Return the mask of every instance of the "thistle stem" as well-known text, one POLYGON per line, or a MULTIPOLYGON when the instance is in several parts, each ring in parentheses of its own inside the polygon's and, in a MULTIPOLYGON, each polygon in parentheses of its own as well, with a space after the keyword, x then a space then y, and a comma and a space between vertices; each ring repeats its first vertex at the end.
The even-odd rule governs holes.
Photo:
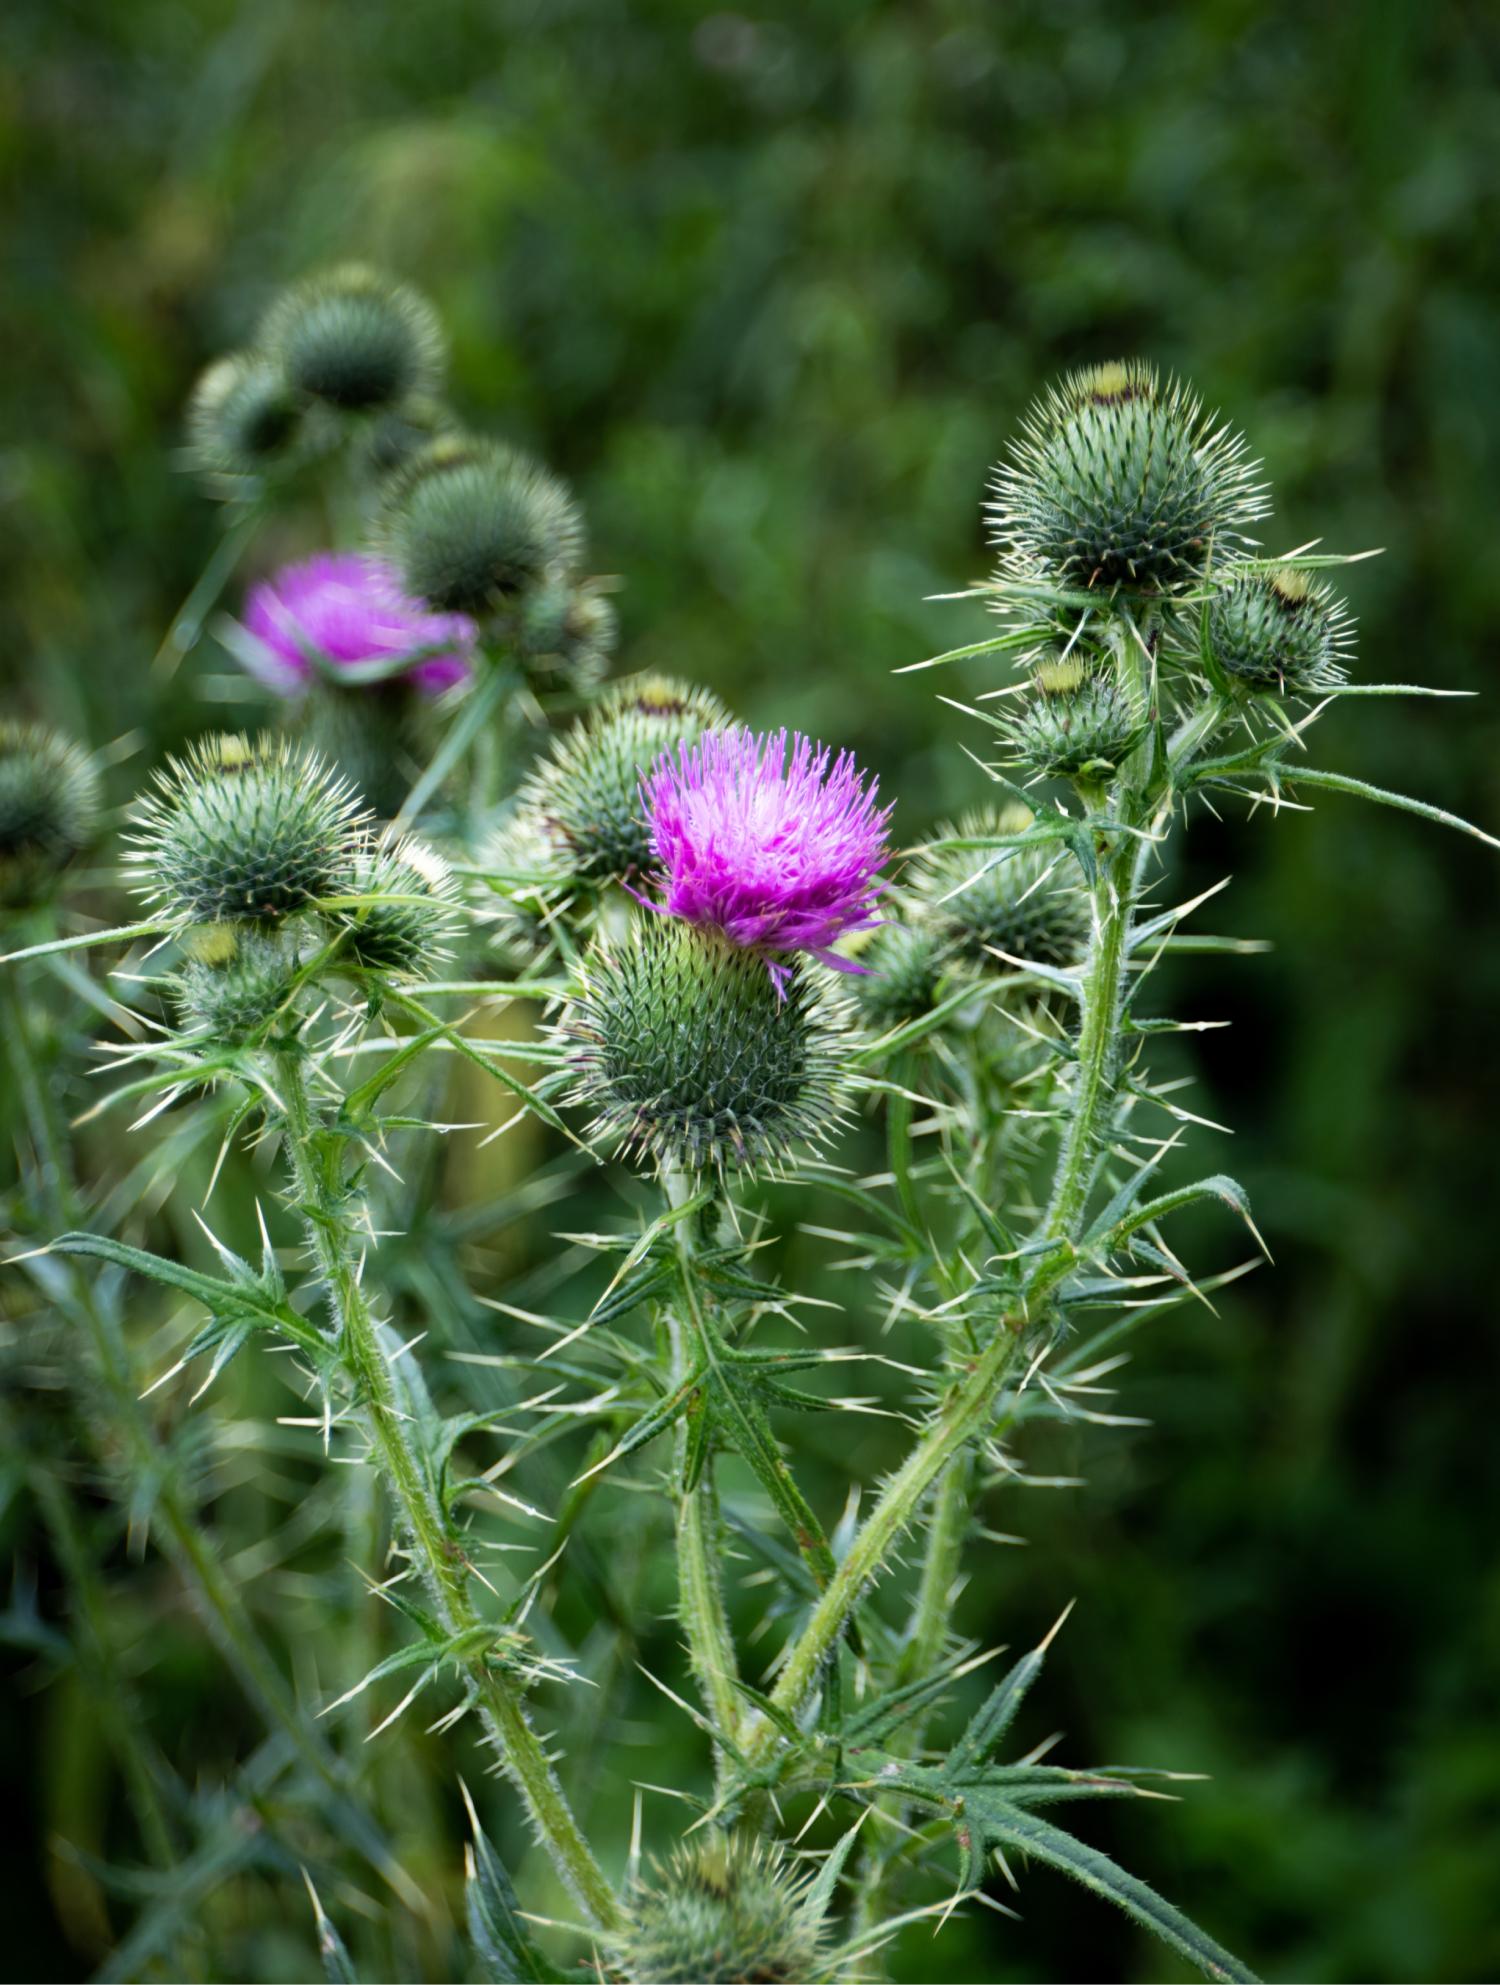
POLYGON ((485 1623, 470 1598, 468 1562, 446 1519, 441 1501, 411 1435, 389 1354, 363 1291, 344 1208, 343 1141, 318 1122, 308 1096, 300 1050, 280 1050, 275 1057, 275 1086, 283 1104, 286 1150, 310 1247, 326 1287, 341 1360, 359 1398, 375 1459, 415 1562, 446 1634, 458 1644, 452 1658, 462 1667, 495 1747, 562 1879, 598 1928, 614 1928, 620 1914, 613 1891, 580 1829, 513 1683, 491 1663, 483 1632, 485 1623))

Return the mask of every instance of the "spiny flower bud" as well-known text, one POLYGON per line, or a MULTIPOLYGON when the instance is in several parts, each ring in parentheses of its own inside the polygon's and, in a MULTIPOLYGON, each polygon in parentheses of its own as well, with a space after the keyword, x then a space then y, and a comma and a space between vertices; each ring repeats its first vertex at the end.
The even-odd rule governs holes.
POLYGON ((92 838, 99 813, 100 785, 94 761, 79 745, 49 728, 0 719, 0 909, 26 909, 46 899, 64 869, 92 838))
POLYGON ((367 846, 357 856, 348 894, 370 899, 337 913, 336 926, 343 933, 339 963, 382 977, 403 980, 419 979, 447 954, 456 930, 456 890, 446 865, 434 851, 413 838, 367 846))
POLYGON ((576 692, 589 692, 603 679, 618 639, 618 619, 613 603, 596 580, 553 579, 523 595, 513 631, 515 649, 533 676, 555 673, 576 692))
POLYGON ((1242 527, 1265 513, 1268 503, 1242 439, 1204 412, 1195 394, 1141 361, 1127 361, 1074 372, 1035 403, 1009 458, 994 471, 989 510, 992 540, 1006 557, 1050 570, 1071 586, 1170 588, 1190 581, 1205 569, 1212 550, 1224 551, 1242 543, 1242 527))
POLYGON ((857 1007, 866 1024, 879 1034, 923 1016, 934 1006, 944 965, 944 945, 941 933, 925 923, 889 922, 843 947, 865 969, 853 983, 857 1007))
POLYGON ((322 896, 347 891, 360 820, 348 786, 333 775, 322 761, 276 740, 229 735, 203 740, 156 778, 157 789, 140 804, 130 858, 136 887, 162 917, 184 924, 240 920, 271 923, 305 909, 322 896))
POLYGON ((543 825, 571 876, 595 882, 640 873, 651 865, 654 851, 641 794, 642 779, 661 755, 733 720, 721 702, 708 691, 658 675, 620 681, 585 720, 559 739, 521 785, 521 805, 543 825))
POLYGON ((524 966, 535 962, 552 948, 558 923, 565 916, 571 900, 571 878, 559 863, 557 849, 540 820, 532 812, 519 808, 494 830, 481 852, 479 862, 494 897, 484 913, 497 951, 524 966))
POLYGON ((212 1042, 240 1046, 268 1027, 292 997, 299 960, 294 946, 279 932, 265 931, 253 925, 208 924, 190 932, 184 941, 184 962, 173 987, 184 1030, 212 1042))
POLYGON ((1208 637, 1213 659, 1228 677, 1254 690, 1300 693, 1321 691, 1342 681, 1353 626, 1342 602, 1328 589, 1294 568, 1239 577, 1215 593, 1209 608, 1208 637))
POLYGON ((294 391, 346 412, 368 412, 391 407, 409 397, 432 392, 441 381, 445 344, 436 312, 417 291, 362 265, 351 264, 309 277, 285 290, 268 312, 260 333, 260 345, 279 365, 294 391))
POLYGON ((501 610, 542 581, 574 574, 585 544, 581 512, 564 482, 527 456, 499 445, 449 436, 418 452, 392 479, 383 527, 384 548, 408 592, 439 610, 483 614, 501 610))
MULTIPOLYGON (((1045 846, 1014 849, 937 849, 923 858, 914 880, 924 912, 961 960, 993 970, 1007 969, 996 952, 1027 962, 1065 968, 1079 962, 1086 950, 1092 924, 1087 896, 1074 880, 1072 859, 1058 848, 1045 846)), ((986 810, 968 814, 957 823, 939 830, 937 839, 981 839, 1014 833, 1027 822, 986 810)))
POLYGON ((279 365, 255 353, 236 353, 217 360, 200 375, 189 402, 187 419, 189 446, 196 467, 207 476, 235 483, 264 475, 287 459, 299 435, 301 415, 297 398, 279 365))
POLYGON ((1144 733, 1146 711, 1110 677, 1081 678, 1074 686, 1063 686, 1065 671, 1071 674, 1071 663, 1060 663, 1038 670, 1036 678, 1040 691, 1006 725, 1005 734, 1018 763, 1043 776, 1102 781, 1110 778, 1144 733))
POLYGON ((776 1169, 799 1146, 822 1143, 840 1123, 839 1085, 844 1019, 798 963, 787 967, 777 987, 757 955, 678 920, 650 916, 636 919, 622 942, 598 942, 588 955, 558 1031, 574 1076, 574 1100, 595 1108, 595 1129, 667 1170, 776 1169))
POLYGON ((625 1976, 641 1985, 804 1985, 819 1966, 822 1920, 808 1905, 806 1877, 792 1867, 779 1847, 743 1837, 713 1835, 678 1850, 653 1886, 640 1886, 628 1900, 628 1926, 616 1942, 616 1953, 625 1976))

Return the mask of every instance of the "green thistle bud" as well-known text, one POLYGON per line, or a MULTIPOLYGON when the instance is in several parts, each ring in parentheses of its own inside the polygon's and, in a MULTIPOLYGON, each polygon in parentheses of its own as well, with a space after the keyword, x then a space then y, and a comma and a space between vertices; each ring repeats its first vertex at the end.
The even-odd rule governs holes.
POLYGON ((792 1867, 779 1847, 743 1837, 710 1836, 676 1852, 654 1886, 640 1886, 629 1900, 629 1925, 616 1942, 615 1953, 625 1976, 637 1985, 789 1985, 804 1985, 819 1966, 821 1921, 807 1905, 807 1878, 792 1867))
POLYGON ((418 292, 362 265, 347 265, 308 278, 285 291, 270 308, 261 330, 259 345, 274 359, 295 391, 345 412, 371 412, 435 390, 442 378, 445 344, 437 314, 418 292))
MULTIPOLYGON (((939 850, 923 858, 914 880, 924 915, 958 957, 971 964, 1004 971, 996 952, 1027 962, 1067 968, 1082 960, 1090 937, 1091 919, 1087 895, 1073 879, 1072 860, 1057 847, 939 850)), ((991 837, 1018 832, 1028 821, 982 810, 938 831, 938 839, 991 837)))
POLYGON ((30 909, 48 897, 64 869, 90 841, 97 825, 101 783, 93 760, 79 745, 52 730, 11 720, 0 720, 0 909, 30 909))
POLYGON ((667 1170, 776 1169, 798 1146, 823 1142, 838 1125, 843 1014, 821 997, 805 965, 787 965, 779 988, 764 958, 677 919, 648 916, 636 919, 623 942, 596 944, 586 959, 558 1032, 574 1075, 574 1100, 596 1110, 595 1127, 667 1170))
POLYGON ((1034 403, 1009 459, 994 472, 989 509, 992 539, 1006 557, 1053 570, 1064 582, 1081 587, 1124 585, 1156 590, 1178 586, 1202 574, 1214 549, 1221 553, 1242 543, 1242 527, 1265 513, 1268 504, 1243 440, 1206 414, 1195 394, 1140 361, 1131 361, 1076 371, 1034 403))
POLYGON ((440 610, 481 614, 501 610, 544 581, 572 576, 582 555, 585 537, 581 513, 566 485, 542 466, 517 451, 493 444, 446 436, 417 452, 392 479, 383 525, 384 550, 410 593, 440 610))
POLYGON ((484 913, 496 950, 522 966, 530 966, 552 950, 559 922, 565 917, 571 901, 571 879, 559 864, 556 846, 539 820, 525 809, 514 812, 490 835, 479 860, 494 897, 484 913))
POLYGON ((935 1003, 944 963, 944 944, 940 933, 924 923, 892 923, 869 931, 866 943, 850 942, 841 947, 867 970, 852 979, 855 1000, 862 1019, 878 1034, 926 1015, 935 1003))
POLYGON ((1226 676, 1250 689, 1295 693, 1316 692, 1342 682, 1353 627, 1344 605, 1326 586, 1312 582, 1304 572, 1288 569, 1239 577, 1215 593, 1209 609, 1208 638, 1213 659, 1226 676))
POLYGON ((233 483, 264 475, 285 461, 299 437, 301 415, 298 400, 279 365, 253 353, 239 353, 218 360, 202 373, 190 397, 187 418, 189 445, 195 465, 208 476, 233 483))
POLYGON ((553 579, 523 595, 514 630, 514 645, 532 675, 557 674, 577 693, 592 690, 602 681, 618 639, 618 619, 613 603, 597 581, 587 580, 576 584, 566 579, 553 579))
POLYGON ((661 676, 644 676, 619 682, 584 721, 561 738, 521 785, 521 804, 543 823, 571 876, 596 881, 642 872, 652 864, 652 847, 640 796, 640 780, 662 754, 733 722, 723 703, 707 691, 661 676))
POLYGON ((414 838, 378 844, 363 849, 356 859, 348 894, 374 899, 338 913, 337 928, 344 934, 338 962, 381 977, 402 980, 420 979, 449 952, 456 930, 457 893, 446 865, 436 853, 414 838))
POLYGON ((1110 677, 1072 679, 1072 660, 1039 669, 1036 678, 1041 694, 1031 699, 1007 724, 1004 731, 1017 761, 1029 770, 1044 776, 1100 781, 1109 779, 1145 733, 1145 710, 1110 677))
POLYGON ((140 804, 130 858, 136 887, 160 915, 175 922, 202 923, 236 920, 271 923, 305 909, 321 896, 347 892, 360 821, 349 787, 316 758, 277 740, 230 735, 201 741, 157 778, 157 789, 140 804))
POLYGON ((183 1030, 216 1043, 239 1046, 259 1034, 270 1025, 292 997, 298 964, 296 949, 281 934, 265 931, 252 925, 210 924, 191 932, 184 941, 185 960, 173 987, 183 1030))

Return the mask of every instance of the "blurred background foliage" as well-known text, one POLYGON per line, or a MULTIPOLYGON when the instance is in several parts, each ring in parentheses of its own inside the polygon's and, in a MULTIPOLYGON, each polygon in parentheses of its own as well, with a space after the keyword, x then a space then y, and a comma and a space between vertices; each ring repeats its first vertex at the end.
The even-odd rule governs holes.
MULTIPOLYGON (((255 0, 11 0, 0 101, 8 244, 0 380, 0 653, 7 703, 117 747, 112 796, 122 802, 164 750, 218 719, 228 663, 206 643, 173 675, 150 664, 221 523, 180 467, 183 395, 205 360, 242 340, 277 283, 329 258, 370 257, 429 290, 453 331, 456 405, 559 466, 587 502, 598 569, 622 575, 623 663, 704 678, 748 716, 852 744, 880 773, 908 837, 982 794, 975 727, 934 699, 989 688, 997 670, 897 678, 891 670, 985 631, 973 605, 931 603, 981 574, 984 475, 1033 390, 1066 363, 1139 351, 1190 374, 1264 453, 1278 496, 1268 544, 1387 549, 1349 574, 1364 676, 1482 690, 1476 705, 1352 704, 1318 733, 1324 762, 1500 822, 1495 493, 1500 480, 1500 33, 1485 7, 1390 0, 1341 9, 1065 0, 807 0, 735 14, 656 0, 255 0)), ((1236 875, 1213 926, 1275 940, 1267 956, 1180 964, 1160 1007, 1235 1021, 1200 1041, 1198 1107, 1236 1132, 1198 1145, 1248 1184, 1277 1265, 1154 1328, 1125 1377, 1124 1402, 1150 1429, 1087 1432, 1046 1458, 1088 1487, 991 1498, 988 1519, 1030 1543, 976 1548, 962 1626, 1022 1646, 1081 1594, 1034 1710, 1077 1762, 1141 1761, 1212 1773, 1178 1808, 1104 1809, 1083 1828, 1273 1978, 1482 1980, 1500 1974, 1500 1462, 1494 1305, 1496 866, 1477 844, 1328 796, 1308 815, 1199 821, 1182 888, 1236 875)), ((26 1619, 61 1624, 58 1572, 13 1468, 0 1542, 16 1569, 0 1758, 31 1819, 0 1870, 8 1976, 83 1976, 130 1916, 88 1873, 111 1840, 109 1765, 84 1690, 26 1619)), ((1038 1870, 1023 1882, 1024 1927, 984 1917, 906 1938, 904 1976, 1159 1978, 1166 1960, 1124 1923, 1038 1870)), ((114 1616, 134 1626, 145 1711, 182 1768, 220 1774, 255 1736, 166 1572, 120 1555, 111 1570, 114 1616)), ((243 1879, 213 1905, 239 1976, 306 1976, 311 1934, 293 1889, 243 1879)), ((419 1882, 452 1884, 462 1821, 449 1790, 419 1794, 417 1735, 384 1766, 419 1882)), ((819 1509, 836 1518, 849 1466, 873 1480, 902 1436, 878 1420, 789 1428, 819 1509)), ((631 1701, 643 1779, 701 1783, 699 1739, 646 1689, 631 1701)), ((289 1410, 276 1383, 242 1359, 217 1410, 228 1427, 289 1410)), ((215 1521, 249 1553, 262 1494, 245 1468, 214 1503, 215 1521)), ((658 1673, 681 1676, 671 1622, 654 1622, 639 1653, 658 1673)), ((502 1790, 490 1787, 485 1816, 516 1862, 526 1849, 502 1790)), ((305 518, 261 540, 255 565, 317 542, 305 518)), ((789 1272, 826 1278, 829 1249, 793 1239, 789 1272)), ((628 1823, 625 1780, 592 1788, 595 1815, 628 1823)), ((1193 1260, 1223 1266, 1236 1242, 1205 1221, 1193 1260)), ((252 1185, 242 1169, 224 1223, 243 1229, 252 1185)), ((553 1216, 537 1213, 521 1253, 541 1261, 553 1216)), ((643 1499, 618 1491, 613 1520, 624 1537, 643 1499)), ((647 1845, 680 1822, 652 1803, 647 1845)))

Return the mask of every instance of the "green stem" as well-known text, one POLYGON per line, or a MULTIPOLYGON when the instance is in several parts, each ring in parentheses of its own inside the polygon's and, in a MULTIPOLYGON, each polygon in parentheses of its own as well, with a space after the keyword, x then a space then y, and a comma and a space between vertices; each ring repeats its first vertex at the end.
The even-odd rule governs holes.
POLYGON ((288 1048, 275 1055, 276 1087, 285 1107, 286 1148, 312 1252, 326 1286, 338 1333, 338 1351, 362 1407, 373 1454, 445 1634, 460 1645, 453 1658, 462 1666, 498 1752, 562 1878, 599 1928, 615 1927, 619 1908, 609 1883, 582 1834, 512 1681, 491 1663, 482 1619, 469 1594, 469 1567, 412 1436, 380 1329, 364 1296, 345 1215, 341 1140, 322 1133, 308 1098, 300 1050, 288 1048))

